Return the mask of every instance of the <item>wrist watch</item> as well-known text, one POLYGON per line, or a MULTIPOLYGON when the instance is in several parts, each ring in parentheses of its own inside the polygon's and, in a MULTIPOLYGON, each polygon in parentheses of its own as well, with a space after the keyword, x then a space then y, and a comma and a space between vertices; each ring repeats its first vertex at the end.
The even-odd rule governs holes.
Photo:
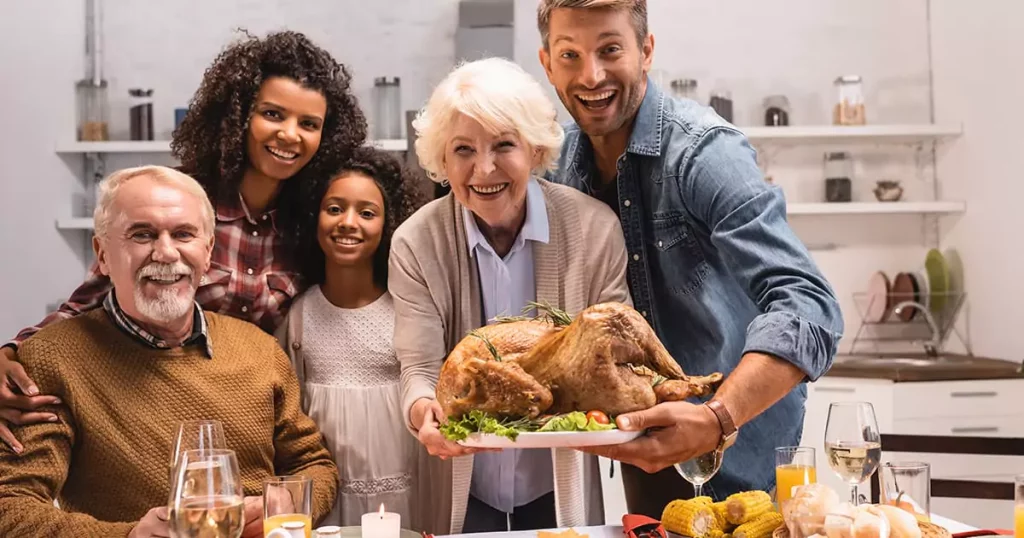
POLYGON ((730 414, 722 402, 715 400, 711 400, 704 403, 716 416, 721 427, 722 432, 722 436, 717 449, 719 453, 723 452, 734 444, 738 435, 738 430, 730 414))

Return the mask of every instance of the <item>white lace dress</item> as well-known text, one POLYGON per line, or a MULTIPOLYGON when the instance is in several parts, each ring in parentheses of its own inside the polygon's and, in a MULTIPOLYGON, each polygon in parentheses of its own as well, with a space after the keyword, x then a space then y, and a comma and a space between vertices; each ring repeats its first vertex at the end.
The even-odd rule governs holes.
POLYGON ((324 296, 318 285, 308 290, 302 309, 302 346, 305 365, 304 409, 320 428, 339 469, 341 484, 334 508, 321 525, 359 526, 361 514, 377 511, 382 503, 388 511, 402 514, 402 527, 409 528, 418 518, 412 503, 416 472, 421 446, 406 428, 402 419, 400 366, 393 348, 394 313, 392 297, 387 292, 373 303, 358 309, 345 309, 334 306, 324 296))

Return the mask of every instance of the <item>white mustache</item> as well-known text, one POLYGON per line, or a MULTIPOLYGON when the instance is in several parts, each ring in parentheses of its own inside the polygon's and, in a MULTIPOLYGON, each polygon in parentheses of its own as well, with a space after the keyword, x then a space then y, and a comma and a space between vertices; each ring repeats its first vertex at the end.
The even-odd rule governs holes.
POLYGON ((151 263, 141 268, 138 273, 138 280, 140 281, 145 278, 173 278, 179 276, 187 276, 191 277, 193 273, 193 269, 184 263, 179 261, 172 264, 156 263, 151 263))

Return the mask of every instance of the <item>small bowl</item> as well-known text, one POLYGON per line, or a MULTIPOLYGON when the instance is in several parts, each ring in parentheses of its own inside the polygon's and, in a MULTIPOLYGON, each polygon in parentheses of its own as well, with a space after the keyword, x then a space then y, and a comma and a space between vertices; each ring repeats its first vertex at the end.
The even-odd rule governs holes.
POLYGON ((901 199, 903 192, 903 188, 900 186, 899 181, 889 180, 880 180, 876 182, 876 187, 873 191, 877 200, 881 202, 895 202, 901 199))

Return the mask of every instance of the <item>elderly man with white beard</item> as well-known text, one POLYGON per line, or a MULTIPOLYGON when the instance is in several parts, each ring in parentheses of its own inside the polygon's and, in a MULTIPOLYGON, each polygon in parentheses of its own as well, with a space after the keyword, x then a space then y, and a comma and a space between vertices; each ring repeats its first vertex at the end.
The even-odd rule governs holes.
POLYGON ((288 358, 273 337, 247 322, 205 311, 193 299, 200 280, 210 266, 215 213, 202 187, 190 177, 168 168, 151 166, 118 171, 103 183, 95 215, 94 248, 101 271, 110 277, 113 287, 102 307, 43 329, 24 343, 18 356, 41 390, 61 400, 53 409, 56 421, 19 427, 25 449, 20 455, 0 444, 0 536, 92 536, 169 537, 167 509, 172 445, 178 425, 186 420, 217 419, 223 423, 228 448, 236 452, 244 495, 244 537, 262 536, 262 481, 270 476, 302 474, 313 480, 312 516, 315 523, 331 509, 337 490, 338 472, 313 421, 301 412, 299 387, 288 358))

